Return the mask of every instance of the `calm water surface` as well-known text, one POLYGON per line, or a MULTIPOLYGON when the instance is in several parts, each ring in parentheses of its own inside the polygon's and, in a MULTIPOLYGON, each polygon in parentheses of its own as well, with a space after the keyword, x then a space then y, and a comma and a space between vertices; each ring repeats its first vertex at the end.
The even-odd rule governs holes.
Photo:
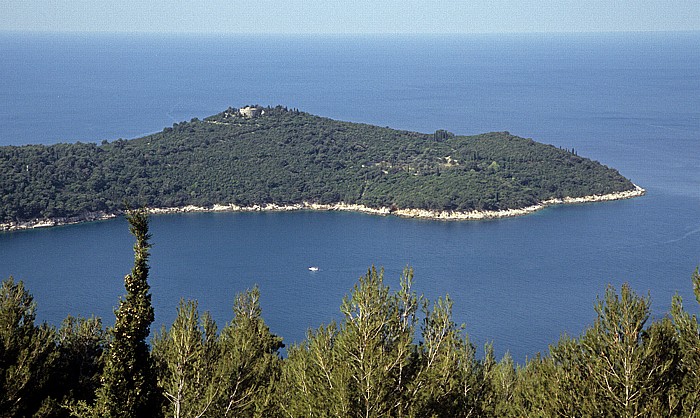
MULTIPOLYGON (((176 122, 251 103, 282 104, 330 117, 427 132, 445 128, 460 134, 502 130, 567 148, 616 168, 649 191, 647 196, 635 200, 554 208, 517 219, 465 223, 410 220, 348 213, 202 214, 153 216, 152 288, 158 327, 173 320, 179 297, 195 298, 221 325, 230 319, 234 294, 257 284, 261 287, 264 319, 288 344, 303 339, 306 330, 338 318, 341 299, 371 264, 386 267, 386 281, 396 289, 402 268, 409 265, 416 269, 416 289, 431 299, 448 294, 454 299, 454 314, 478 345, 493 340, 498 354, 509 350, 518 361, 545 349, 565 332, 576 335, 594 320, 594 300, 607 286, 629 282, 638 293, 652 295, 654 316, 664 316, 676 291, 683 296, 689 309, 697 313, 689 276, 700 260, 700 44, 699 33, 661 34, 632 34, 429 37, 263 37, 243 42, 234 38, 155 36, 0 34, 0 123, 0 145, 125 138, 155 131, 176 122), (319 272, 308 272, 309 265, 319 265, 319 272)), ((38 318, 57 324, 68 314, 99 315, 109 324, 123 286, 121 279, 131 269, 133 243, 124 219, 43 230, 0 234, 0 277, 23 278, 38 302, 38 318)))

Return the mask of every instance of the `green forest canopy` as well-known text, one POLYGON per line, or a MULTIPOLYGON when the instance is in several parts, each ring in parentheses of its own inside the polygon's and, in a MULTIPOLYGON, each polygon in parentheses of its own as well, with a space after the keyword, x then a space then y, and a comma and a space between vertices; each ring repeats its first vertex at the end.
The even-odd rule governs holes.
POLYGON ((577 197, 631 190, 635 186, 615 170, 565 150, 501 132, 460 137, 443 130, 427 134, 333 120, 278 106, 264 109, 262 116, 244 117, 232 108, 203 120, 177 123, 161 132, 136 139, 109 142, 0 147, 0 222, 15 222, 46 218, 78 217, 90 212, 116 213, 122 211, 126 199, 130 205, 165 208, 192 205, 209 207, 215 204, 258 205, 268 204, 333 203, 361 204, 373 208, 385 207, 457 211, 513 209, 527 207, 552 198, 577 197))

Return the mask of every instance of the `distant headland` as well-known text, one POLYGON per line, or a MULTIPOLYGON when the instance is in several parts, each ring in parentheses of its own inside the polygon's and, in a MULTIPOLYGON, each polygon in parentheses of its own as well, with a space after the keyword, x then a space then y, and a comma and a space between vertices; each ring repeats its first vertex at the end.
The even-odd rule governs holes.
POLYGON ((5 175, 0 180, 3 193, 0 203, 0 230, 14 230, 67 224, 111 218, 122 213, 125 204, 148 207, 151 213, 238 211, 341 210, 416 218, 454 220, 480 220, 524 215, 552 205, 625 199, 643 195, 645 191, 612 169, 575 153, 501 131, 464 137, 442 130, 427 134, 333 120, 284 107, 247 106, 229 109, 209 117, 175 124, 161 132, 136 139, 108 142, 0 147, 0 169, 5 175))

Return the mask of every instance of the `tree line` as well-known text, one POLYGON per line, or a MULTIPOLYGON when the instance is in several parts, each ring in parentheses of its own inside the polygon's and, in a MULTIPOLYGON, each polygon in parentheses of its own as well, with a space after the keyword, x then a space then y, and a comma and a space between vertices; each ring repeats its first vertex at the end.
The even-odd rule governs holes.
MULTIPOLYGON (((35 321, 36 304, 22 282, 6 279, 0 288, 0 417, 457 417, 547 417, 558 416, 595 417, 691 417, 700 415, 700 330, 697 319, 683 308, 681 297, 675 296, 669 315, 650 322, 650 298, 638 295, 626 284, 619 291, 609 286, 595 305, 597 319, 578 337, 563 337, 547 352, 517 366, 508 354, 496 360, 492 346, 486 344, 483 358, 476 357, 476 350, 462 326, 452 320, 452 302, 448 295, 431 303, 412 289, 413 270, 405 269, 398 290, 392 291, 383 281, 383 271, 371 267, 341 303, 341 319, 308 332, 306 340, 288 348, 286 359, 281 356, 282 338, 270 332, 262 317, 259 289, 253 288, 237 295, 233 305, 233 318, 220 329, 208 313, 199 311, 196 300, 181 300, 174 322, 149 338, 154 315, 148 282, 150 237, 147 217, 144 211, 129 212, 130 231, 136 237, 134 268, 124 279, 126 294, 119 302, 114 326, 104 328, 99 318, 67 318, 58 329, 35 321)), ((691 275, 696 299, 700 304, 700 275, 697 270, 691 275)))
POLYGON ((239 117, 231 110, 200 120, 177 123, 161 132, 138 139, 108 142, 0 147, 0 222, 16 222, 45 218, 79 217, 91 212, 120 213, 126 198, 133 205, 153 207, 211 206, 215 204, 233 204, 244 206, 309 202, 327 204, 342 202, 370 206, 465 211, 521 208, 556 197, 577 197, 630 190, 635 186, 615 170, 565 150, 501 132, 470 136, 456 136, 444 130, 426 134, 327 119, 294 110, 277 107, 266 109, 264 116, 252 118, 239 117))

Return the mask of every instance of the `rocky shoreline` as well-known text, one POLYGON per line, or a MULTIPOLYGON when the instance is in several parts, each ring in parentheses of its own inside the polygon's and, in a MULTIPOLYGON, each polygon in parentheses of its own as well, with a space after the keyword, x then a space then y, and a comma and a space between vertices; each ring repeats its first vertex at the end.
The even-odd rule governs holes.
POLYGON ((75 224, 109 219, 117 217, 119 215, 113 213, 99 212, 90 212, 81 216, 44 219, 36 219, 27 221, 19 222, 0 223, 0 231, 11 231, 41 228, 75 224))
MULTIPOLYGON (((147 208, 150 214, 196 213, 207 212, 280 212, 305 210, 328 211, 349 211, 386 216, 391 215, 410 218, 437 220, 480 220, 504 218, 527 215, 550 206, 561 204, 576 204, 628 199, 644 195, 646 190, 636 185, 634 189, 620 192, 602 195, 594 195, 575 198, 570 197, 550 199, 528 207, 496 211, 471 211, 467 212, 445 211, 434 211, 422 209, 394 209, 386 207, 374 208, 356 204, 348 204, 341 202, 333 204, 319 204, 307 202, 291 205, 278 205, 274 204, 245 206, 216 204, 209 208, 190 205, 182 207, 168 208, 147 208)), ((48 219, 38 219, 22 222, 0 223, 0 231, 12 231, 56 226, 103 220, 116 217, 117 213, 91 212, 83 216, 48 219)))

